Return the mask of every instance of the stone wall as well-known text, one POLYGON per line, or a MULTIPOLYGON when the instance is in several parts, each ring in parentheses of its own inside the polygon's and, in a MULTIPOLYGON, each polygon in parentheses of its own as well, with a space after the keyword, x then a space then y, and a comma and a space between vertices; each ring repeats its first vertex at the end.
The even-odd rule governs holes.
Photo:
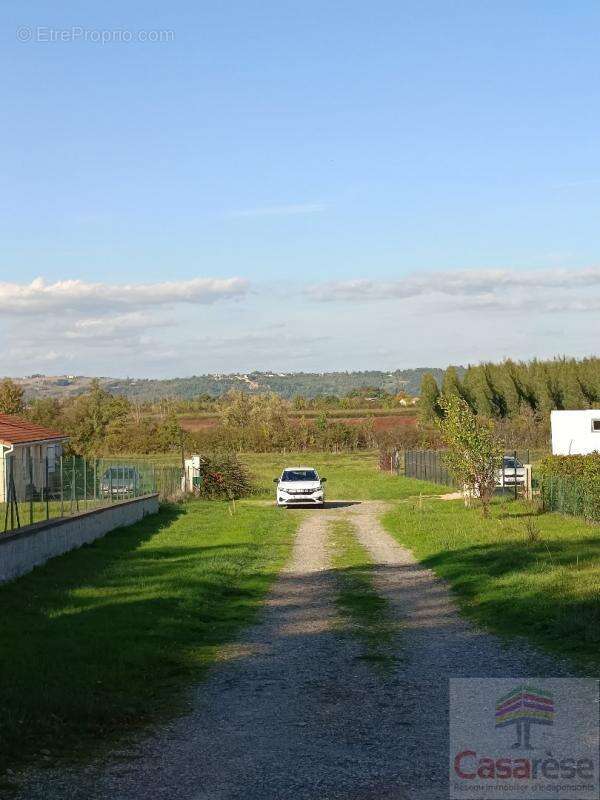
POLYGON ((159 505, 158 494, 152 494, 71 516, 40 522, 6 534, 0 534, 0 583, 13 579, 29 572, 36 566, 46 563, 50 558, 67 552, 102 537, 112 530, 133 524, 149 514, 157 513, 159 505))

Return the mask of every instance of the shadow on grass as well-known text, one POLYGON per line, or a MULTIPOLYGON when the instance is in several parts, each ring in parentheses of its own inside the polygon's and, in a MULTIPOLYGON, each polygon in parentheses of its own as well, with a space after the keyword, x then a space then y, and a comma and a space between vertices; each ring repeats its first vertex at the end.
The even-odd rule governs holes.
POLYGON ((536 543, 487 544, 446 550, 422 559, 422 563, 448 581, 463 600, 469 613, 481 623, 505 636, 522 635, 551 650, 584 661, 591 660, 597 663, 600 640, 600 595, 589 588, 576 592, 561 589, 560 571, 553 581, 544 581, 544 573, 562 568, 582 570, 597 565, 600 558, 600 537, 576 541, 544 539, 536 543))
MULTIPOLYGON (((372 786, 373 747, 357 746, 353 737, 332 735, 331 725, 322 723, 324 712, 341 716, 348 732, 360 730, 360 742, 377 743, 377 759, 389 764, 390 782, 401 774, 399 737, 406 737, 407 716, 400 710, 405 701, 409 709, 417 695, 416 714, 424 704, 438 708, 438 721, 445 731, 449 673, 495 675, 507 665, 481 656, 481 643, 448 610, 447 591, 441 582, 432 580, 419 564, 402 566, 376 565, 371 569, 394 589, 393 602, 407 614, 417 609, 426 622, 417 631, 423 651, 440 655, 436 663, 408 664, 409 679, 394 683, 393 696, 401 698, 398 707, 366 680, 369 690, 365 692, 364 670, 382 674, 381 655, 352 644, 353 636, 338 636, 355 632, 350 619, 333 633, 325 627, 315 627, 314 622, 327 616, 336 585, 363 580, 363 566, 299 575, 282 573, 275 587, 266 630, 256 648, 236 648, 208 699, 206 726, 199 707, 194 723, 194 735, 175 733, 177 756, 170 752, 161 761, 161 789, 174 797, 198 796, 181 787, 181 765, 205 781, 203 796, 217 796, 222 785, 214 785, 213 763, 225 764, 250 789, 264 779, 264 770, 272 765, 273 731, 285 737, 285 746, 276 750, 283 797, 293 797, 299 790, 297 765, 308 753, 318 752, 319 765, 331 767, 329 780, 341 782, 328 797, 374 797, 372 786), (353 759, 355 775, 365 775, 365 792, 349 793, 336 767, 342 758, 353 759), (297 669, 298 652, 311 670, 299 681, 285 680, 286 670, 297 669), (240 751, 256 753, 256 758, 239 758, 240 751), (276 680, 277 691, 261 691, 276 680), (440 678, 430 679, 437 669, 440 678), (440 649, 440 631, 445 646, 440 649), (302 693, 299 712, 298 691, 302 693)), ((133 712, 130 719, 124 712, 115 720, 109 712, 102 728, 101 707, 91 706, 87 748, 121 729, 129 732, 139 721, 138 703, 147 702, 151 713, 161 701, 171 717, 182 709, 177 695, 169 690, 169 677, 180 688, 182 679, 189 684, 201 675, 197 662, 187 670, 175 651, 161 646, 162 624, 185 611, 168 596, 153 603, 139 599, 132 607, 124 601, 82 616, 80 634, 91 624, 110 625, 116 638, 115 649, 126 644, 115 624, 131 610, 142 619, 157 618, 152 628, 138 631, 142 640, 152 633, 159 638, 149 641, 148 659, 154 646, 159 646, 158 665, 164 680, 158 687, 153 681, 154 696, 136 682, 123 688, 122 704, 133 712), (171 663, 172 674, 163 667, 171 663)), ((213 628, 192 628, 189 642, 223 644, 251 619, 242 609, 253 610, 261 594, 246 578, 230 588, 235 594, 241 614, 235 626, 227 627, 232 609, 224 607, 222 592, 209 608, 201 609, 213 628)), ((127 775, 128 788, 144 784, 144 760, 127 775)), ((215 588, 213 582, 202 580, 194 584, 195 593, 215 588)), ((512 659, 513 677, 523 677, 512 659)), ((69 751, 72 742, 63 739, 61 749, 69 751)), ((377 792, 377 798, 405 796, 377 792)), ((268 580, 271 573, 260 572, 260 579, 268 580)), ((187 610, 195 618, 199 605, 187 610)), ((77 784, 83 798, 88 787, 77 784)), ((120 705, 111 698, 109 710, 120 705)), ((101 662, 106 670, 106 654, 101 662)))
MULTIPOLYGON (((5 655, 0 662, 0 733, 2 766, 34 759, 46 748, 50 761, 87 755, 145 725, 176 716, 186 708, 187 688, 204 676, 219 647, 231 641, 253 620, 277 570, 272 561, 273 549, 282 547, 281 537, 268 527, 251 541, 220 541, 207 533, 198 545, 191 543, 194 519, 167 544, 153 538, 176 523, 187 510, 164 506, 159 514, 59 559, 0 589, 0 637, 5 655)), ((560 593, 527 591, 497 591, 498 579, 519 575, 535 562, 550 559, 567 566, 578 554, 580 565, 599 558, 600 541, 592 539, 584 555, 580 543, 547 542, 515 548, 492 544, 441 553, 423 561, 453 584, 465 599, 476 601, 474 616, 500 633, 524 635, 569 655, 597 655, 600 624, 597 599, 561 597, 560 593)), ((281 626, 295 632, 278 637, 303 642, 309 663, 319 672, 320 642, 327 632, 302 632, 303 622, 316 620, 332 596, 326 594, 344 571, 351 577, 356 568, 299 577, 282 574, 277 597, 281 626)), ((390 567, 378 564, 373 572, 397 580, 399 601, 407 590, 418 594, 421 614, 427 623, 420 635, 433 637, 457 624, 447 610, 444 587, 438 582, 419 583, 422 566, 390 567)), ((467 664, 478 662, 477 641, 457 630, 455 638, 467 664)), ((268 669, 271 647, 263 655, 239 656, 241 676, 249 658, 268 669)), ((377 725, 377 715, 366 705, 364 717, 377 725)), ((286 697, 276 697, 278 705, 285 708, 286 697)), ((255 518, 258 523, 265 509, 258 508, 255 518)), ((235 723, 235 708, 229 710, 235 723)))
POLYGON ((213 659, 217 649, 251 621, 277 570, 269 566, 282 544, 280 535, 266 528, 252 540, 240 534, 240 541, 210 541, 210 533, 202 535, 202 544, 193 544, 194 519, 183 521, 186 528, 172 527, 186 512, 185 507, 163 506, 158 514, 58 558, 11 583, 0 587, 0 637, 3 653, 0 663, 0 770, 26 761, 78 756, 143 724, 180 712, 185 706, 187 685, 200 678, 213 659), (161 543, 161 533, 169 529, 170 543, 161 543))
POLYGON ((295 503, 285 506, 287 510, 299 509, 300 510, 306 510, 311 509, 315 511, 331 510, 343 508, 361 504, 361 501, 327 501, 322 505, 317 505, 313 503, 295 503))

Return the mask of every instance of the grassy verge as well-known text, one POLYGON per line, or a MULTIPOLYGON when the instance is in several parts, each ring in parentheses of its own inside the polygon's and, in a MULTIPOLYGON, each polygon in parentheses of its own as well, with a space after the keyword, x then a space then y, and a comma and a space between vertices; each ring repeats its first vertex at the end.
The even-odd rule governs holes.
POLYGON ((394 659, 392 650, 394 630, 387 601, 376 592, 373 579, 373 564, 368 552, 358 541, 352 523, 347 520, 336 520, 330 524, 332 554, 331 558, 338 582, 336 604, 352 633, 362 642, 363 648, 362 658, 384 669, 388 669, 392 666, 394 659))
POLYGON ((194 502, 180 507, 166 507, 136 525, 113 532, 102 540, 49 562, 23 578, 0 587, 0 638, 3 656, 0 662, 0 769, 41 755, 51 762, 66 752, 76 754, 158 717, 179 712, 186 701, 185 687, 199 678, 215 658, 219 647, 250 621, 290 549, 293 530, 300 519, 257 504, 239 503, 234 517, 225 503, 194 502))
POLYGON ((378 453, 369 451, 347 453, 302 452, 298 453, 245 453, 241 455, 241 460, 246 463, 253 476, 262 496, 274 496, 273 478, 278 477, 284 467, 305 465, 314 466, 321 476, 327 477, 327 495, 329 499, 364 499, 374 500, 399 499, 421 493, 427 495, 448 492, 449 488, 409 478, 399 477, 378 470, 378 453))
POLYGON ((585 669, 597 670, 600 664, 600 530, 579 519, 552 514, 540 514, 523 503, 502 501, 494 503, 490 519, 483 519, 477 511, 465 508, 460 501, 446 502, 428 499, 421 503, 400 504, 384 517, 384 524, 400 543, 409 547, 420 561, 450 582, 465 611, 481 624, 503 635, 523 635, 539 645, 572 659, 585 669))

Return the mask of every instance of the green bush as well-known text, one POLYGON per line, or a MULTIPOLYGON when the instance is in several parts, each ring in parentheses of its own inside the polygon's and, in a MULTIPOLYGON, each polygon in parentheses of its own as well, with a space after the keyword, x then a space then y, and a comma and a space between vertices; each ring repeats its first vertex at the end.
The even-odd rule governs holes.
POLYGON ((540 463, 539 468, 539 472, 542 477, 547 477, 551 476, 555 477, 590 478, 600 478, 600 453, 595 452, 588 455, 570 455, 562 456, 554 455, 545 457, 540 463))
POLYGON ((236 455, 232 453, 205 455, 200 472, 200 484, 198 488, 199 496, 208 499, 239 499, 253 493, 253 487, 249 473, 244 464, 240 462, 236 455))
POLYGON ((592 522, 600 522, 600 453, 594 453, 589 455, 549 456, 542 460, 539 467, 541 493, 545 509, 582 517, 592 522))

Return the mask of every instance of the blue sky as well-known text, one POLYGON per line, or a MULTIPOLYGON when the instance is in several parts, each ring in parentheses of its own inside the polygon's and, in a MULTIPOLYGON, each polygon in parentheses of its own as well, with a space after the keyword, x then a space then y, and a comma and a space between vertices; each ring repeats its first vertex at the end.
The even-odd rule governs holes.
POLYGON ((0 146, 3 178, 0 223, 0 334, 6 342, 0 373, 53 372, 172 375, 206 371, 387 368, 593 351, 599 330, 600 93, 599 4, 590 2, 246 2, 127 2, 94 4, 35 2, 2 10, 0 59, 4 78, 0 146), (138 41, 160 30, 165 41, 138 41))

